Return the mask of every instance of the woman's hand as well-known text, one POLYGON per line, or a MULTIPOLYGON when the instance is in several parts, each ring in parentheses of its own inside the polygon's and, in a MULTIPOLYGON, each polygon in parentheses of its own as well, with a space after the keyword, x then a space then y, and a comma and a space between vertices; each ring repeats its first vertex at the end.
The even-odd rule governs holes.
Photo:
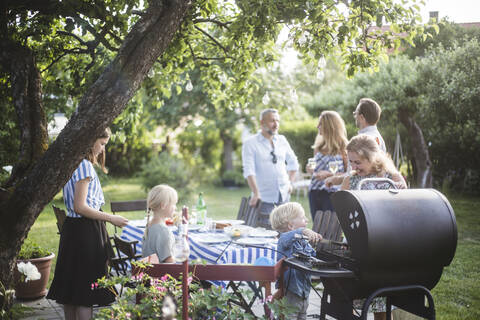
POLYGON ((324 238, 320 235, 320 234, 306 228, 302 230, 303 235, 307 236, 310 243, 315 244, 316 244, 324 238))
POLYGON ((315 179, 318 180, 324 180, 329 177, 333 176, 333 174, 329 171, 324 170, 320 170, 314 174, 315 179))
POLYGON ((109 222, 118 227, 123 227, 127 225, 129 221, 129 220, 119 215, 114 215, 112 214, 108 220, 109 222))
POLYGON ((394 181, 395 185, 398 189, 406 189, 407 187, 406 182, 402 175, 398 173, 396 173, 392 175, 392 180, 394 181))

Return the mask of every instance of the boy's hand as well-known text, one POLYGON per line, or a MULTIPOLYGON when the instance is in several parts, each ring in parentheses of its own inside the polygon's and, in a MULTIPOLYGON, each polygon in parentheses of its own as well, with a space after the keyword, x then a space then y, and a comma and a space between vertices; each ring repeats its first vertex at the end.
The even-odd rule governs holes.
POLYGON ((313 231, 309 229, 305 229, 302 231, 303 235, 307 236, 310 243, 315 244, 316 244, 324 238, 320 235, 320 234, 313 231))

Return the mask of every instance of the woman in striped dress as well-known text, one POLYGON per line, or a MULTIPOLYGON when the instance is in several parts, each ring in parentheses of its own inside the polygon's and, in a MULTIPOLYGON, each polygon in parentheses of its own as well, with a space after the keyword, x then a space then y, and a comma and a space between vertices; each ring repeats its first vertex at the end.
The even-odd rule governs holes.
POLYGON ((105 173, 105 146, 109 140, 111 132, 108 127, 102 136, 98 138, 86 157, 81 163, 63 189, 63 195, 67 213, 67 217, 62 228, 57 261, 54 277, 47 298, 64 305, 65 320, 74 319, 78 320, 91 319, 92 315, 92 306, 97 305, 108 305, 114 301, 114 294, 106 289, 96 289, 94 283, 100 278, 107 274, 107 250, 108 236, 105 225, 105 220, 117 226, 124 227, 129 221, 121 216, 109 214, 101 211, 100 207, 105 203, 102 189, 94 165, 99 165, 105 173))
POLYGON ((330 200, 330 194, 338 190, 338 186, 327 187, 325 184, 325 179, 337 173, 341 173, 345 172, 344 166, 346 157, 347 134, 344 121, 338 113, 334 111, 323 111, 319 118, 318 127, 318 134, 313 147, 314 151, 315 167, 311 168, 307 167, 307 172, 311 173, 312 177, 309 189, 309 197, 310 209, 313 222, 315 219, 315 215, 318 210, 324 211, 329 210, 334 210, 330 200), (335 164, 336 173, 330 171, 330 163, 335 164))

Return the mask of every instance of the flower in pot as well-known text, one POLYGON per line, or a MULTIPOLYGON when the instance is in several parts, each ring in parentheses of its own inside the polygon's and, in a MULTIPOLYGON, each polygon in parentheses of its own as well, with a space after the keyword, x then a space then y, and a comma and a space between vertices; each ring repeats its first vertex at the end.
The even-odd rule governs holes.
POLYGON ((15 291, 17 299, 33 299, 45 296, 47 292, 46 287, 49 279, 52 260, 55 256, 52 252, 43 248, 33 241, 27 239, 24 243, 17 257, 17 263, 14 274, 15 284, 15 291))

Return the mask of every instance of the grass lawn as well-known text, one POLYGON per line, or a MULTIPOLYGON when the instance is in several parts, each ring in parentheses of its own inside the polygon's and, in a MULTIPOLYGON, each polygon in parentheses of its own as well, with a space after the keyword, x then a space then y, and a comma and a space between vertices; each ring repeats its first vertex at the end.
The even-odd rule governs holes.
MULTIPOLYGON (((450 196, 449 200, 454 208, 457 220, 458 234, 458 244, 455 258, 450 266, 445 268, 441 280, 432 292, 436 306, 437 318, 441 320, 466 319, 480 319, 480 198, 473 198, 458 196, 450 196)), ((206 187, 203 191, 208 210, 208 215, 215 219, 235 219, 241 198, 249 195, 249 188, 230 189, 211 187, 206 187)), ((59 237, 57 231, 56 220, 50 204, 42 212, 27 236, 57 254, 59 237)), ((146 193, 141 187, 139 182, 135 179, 112 179, 103 187, 106 199, 105 211, 110 211, 109 201, 142 199, 146 197, 146 193)), ((308 199, 300 196, 297 200, 296 196, 292 196, 292 201, 297 201, 302 204, 309 218, 309 212, 308 199)), ((126 213, 127 219, 140 219, 144 217, 144 212, 126 213)), ((61 193, 54 198, 51 204, 64 208, 61 193)), ((183 203, 179 200, 178 209, 183 205, 191 207, 195 203, 183 203)), ((113 227, 109 226, 109 232, 113 234, 113 227)), ((56 259, 52 265, 54 269, 56 259)), ((53 278, 53 269, 50 280, 53 278)))

